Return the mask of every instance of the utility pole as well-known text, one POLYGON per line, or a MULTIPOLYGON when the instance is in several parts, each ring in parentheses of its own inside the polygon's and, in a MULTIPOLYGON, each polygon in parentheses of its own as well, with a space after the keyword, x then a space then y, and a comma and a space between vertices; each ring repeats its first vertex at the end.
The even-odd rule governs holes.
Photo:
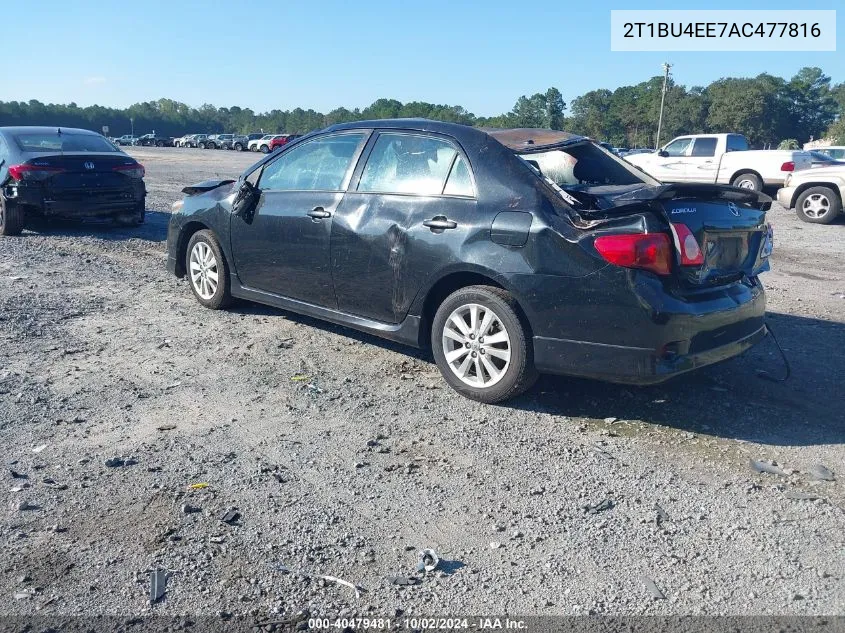
POLYGON ((657 135, 655 147, 655 150, 659 149, 663 115, 669 72, 672 65, 665 61, 662 66, 664 71, 664 79, 663 86, 660 109, 657 135))

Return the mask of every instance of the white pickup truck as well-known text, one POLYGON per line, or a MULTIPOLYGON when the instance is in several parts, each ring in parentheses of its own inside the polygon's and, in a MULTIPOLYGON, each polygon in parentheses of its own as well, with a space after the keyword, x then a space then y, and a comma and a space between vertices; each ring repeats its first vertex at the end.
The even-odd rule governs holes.
POLYGON ((804 151, 781 150, 750 150, 746 138, 739 134, 702 134, 682 136, 674 139, 656 152, 632 155, 624 158, 657 179, 666 182, 696 182, 729 184, 743 188, 760 191, 764 185, 782 186, 787 174, 811 167, 811 156, 804 151))

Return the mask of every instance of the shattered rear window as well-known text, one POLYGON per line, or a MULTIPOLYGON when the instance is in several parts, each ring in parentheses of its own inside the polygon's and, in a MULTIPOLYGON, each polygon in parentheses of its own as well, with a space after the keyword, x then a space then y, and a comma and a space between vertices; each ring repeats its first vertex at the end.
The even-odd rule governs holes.
POLYGON ((583 186, 614 185, 655 184, 650 177, 640 173, 620 159, 599 148, 590 141, 548 151, 519 154, 533 169, 562 188, 583 186))

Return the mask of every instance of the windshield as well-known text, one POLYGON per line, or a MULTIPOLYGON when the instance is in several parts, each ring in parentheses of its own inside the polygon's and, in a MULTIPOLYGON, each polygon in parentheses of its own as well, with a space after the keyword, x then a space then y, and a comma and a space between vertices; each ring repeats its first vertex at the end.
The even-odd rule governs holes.
POLYGON ((47 152, 51 151, 72 152, 116 152, 120 151, 106 139, 98 135, 88 134, 77 134, 57 131, 44 133, 23 133, 14 135, 14 140, 22 152, 47 152))
POLYGON ((533 169, 562 189, 581 189, 593 186, 604 186, 657 185, 657 181, 632 166, 591 142, 586 141, 548 151, 519 154, 533 169))

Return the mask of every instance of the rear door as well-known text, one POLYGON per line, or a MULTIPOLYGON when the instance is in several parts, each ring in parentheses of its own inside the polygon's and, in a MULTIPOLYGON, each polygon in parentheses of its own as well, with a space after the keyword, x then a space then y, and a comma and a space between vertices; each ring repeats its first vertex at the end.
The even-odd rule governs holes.
MULTIPOLYGON (((451 261, 472 232, 477 230, 477 206, 471 168, 462 150, 453 139, 437 135, 408 132, 384 131, 371 141, 369 155, 365 163, 357 169, 351 187, 337 213, 332 230, 331 264, 339 310, 386 323, 398 323, 405 317, 412 302, 426 279, 451 261)), ((489 235, 489 220, 485 226, 489 235)))
POLYGON ((695 182, 705 182, 716 183, 719 162, 716 158, 717 149, 719 138, 714 136, 703 136, 695 138, 686 161, 686 167, 684 171, 684 180, 695 182))
POLYGON ((278 157, 264 167, 258 181, 260 197, 254 212, 250 218, 232 217, 230 227, 231 246, 238 278, 245 287, 330 308, 336 307, 331 279, 329 246, 334 215, 343 198, 352 170, 370 132, 356 131, 322 135, 280 153, 278 157))

